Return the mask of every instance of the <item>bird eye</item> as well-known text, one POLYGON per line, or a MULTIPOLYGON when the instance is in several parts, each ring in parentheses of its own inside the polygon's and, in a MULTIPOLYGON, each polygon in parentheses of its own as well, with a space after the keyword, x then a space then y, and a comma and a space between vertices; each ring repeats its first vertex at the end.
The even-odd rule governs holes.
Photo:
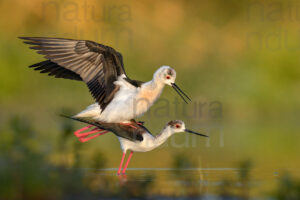
POLYGON ((166 78, 166 79, 170 79, 171 77, 167 75, 166 78))
POLYGON ((180 128, 181 126, 178 124, 176 124, 176 128, 180 128))

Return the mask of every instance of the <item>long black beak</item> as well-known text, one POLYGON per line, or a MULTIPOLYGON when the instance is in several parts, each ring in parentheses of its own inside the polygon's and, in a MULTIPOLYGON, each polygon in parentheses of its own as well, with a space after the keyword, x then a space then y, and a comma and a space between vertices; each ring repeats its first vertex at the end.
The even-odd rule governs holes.
POLYGON ((186 103, 188 103, 186 99, 185 100, 184 95, 190 102, 191 100, 178 86, 174 83, 170 84, 172 85, 172 87, 179 95, 185 102, 186 103))
POLYGON ((205 137, 209 137, 207 135, 201 134, 187 129, 185 129, 185 133, 186 132, 194 134, 205 137))

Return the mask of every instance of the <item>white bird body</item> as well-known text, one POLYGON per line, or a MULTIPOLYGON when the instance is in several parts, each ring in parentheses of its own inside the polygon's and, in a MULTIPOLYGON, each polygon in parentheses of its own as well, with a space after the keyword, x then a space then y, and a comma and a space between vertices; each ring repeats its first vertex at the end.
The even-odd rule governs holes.
POLYGON ((120 87, 119 91, 115 93, 113 100, 110 102, 103 112, 101 112, 100 104, 96 103, 89 106, 83 111, 73 117, 80 118, 91 118, 94 120, 110 123, 128 122, 129 120, 140 116, 144 114, 153 104, 157 100, 161 94, 165 85, 165 84, 158 80, 154 79, 148 82, 142 84, 141 87, 136 87, 132 85, 125 80, 126 76, 122 74, 114 84, 120 87))
POLYGON ((77 40, 61 38, 35 37, 20 37, 27 44, 32 46, 29 48, 36 50, 47 59, 43 61, 29 66, 29 67, 57 78, 61 78, 82 81, 87 85, 91 94, 97 103, 89 106, 83 111, 74 116, 78 118, 91 118, 94 120, 110 123, 116 123, 127 122, 144 114, 150 108, 160 95, 165 85, 171 86, 181 97, 187 103, 184 97, 190 99, 175 83, 176 75, 176 71, 172 68, 168 66, 162 66, 155 72, 151 81, 144 83, 141 81, 130 79, 126 74, 122 55, 111 47, 88 40, 77 40))
POLYGON ((122 151, 125 152, 128 150, 132 151, 133 152, 145 152, 150 151, 156 148, 161 145, 171 136, 175 133, 173 130, 168 127, 166 127, 161 133, 156 136, 154 136, 148 133, 148 132, 143 134, 143 141, 131 141, 121 137, 118 137, 122 151))
POLYGON ((161 133, 155 136, 152 135, 147 128, 143 126, 143 123, 132 120, 131 122, 131 126, 124 125, 123 123, 110 123, 95 121, 89 121, 84 119, 74 118, 70 117, 72 119, 86 123, 90 124, 90 125, 73 133, 78 137, 81 142, 85 142, 89 140, 104 134, 108 132, 112 132, 118 137, 123 154, 122 157, 118 172, 120 175, 122 168, 124 159, 127 151, 129 150, 130 154, 124 167, 122 173, 126 173, 125 172, 132 156, 133 152, 145 152, 150 151, 156 148, 162 144, 171 136, 176 133, 183 132, 187 132, 206 137, 208 136, 186 129, 183 121, 177 120, 173 120, 167 123, 167 124, 161 132, 161 133), (83 133, 81 132, 92 127, 90 126, 94 126, 98 127, 89 132, 83 133), (87 136, 97 133, 97 134, 87 138, 87 136))

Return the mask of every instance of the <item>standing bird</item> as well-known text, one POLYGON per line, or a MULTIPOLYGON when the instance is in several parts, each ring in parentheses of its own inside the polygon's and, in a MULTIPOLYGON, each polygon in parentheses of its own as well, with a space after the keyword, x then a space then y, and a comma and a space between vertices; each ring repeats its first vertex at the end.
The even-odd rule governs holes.
POLYGON ((20 37, 26 44, 33 45, 29 48, 36 50, 40 54, 44 55, 46 60, 30 66, 33 69, 57 78, 62 78, 83 81, 87 84, 89 90, 97 102, 89 106, 84 110, 73 117, 80 118, 91 118, 94 120, 110 123, 130 123, 130 120, 135 118, 144 114, 159 97, 165 85, 171 85, 174 89, 187 104, 185 97, 189 100, 191 99, 175 84, 176 74, 175 70, 168 66, 162 66, 155 72, 151 81, 145 82, 130 79, 125 73, 122 56, 121 54, 112 48, 92 41, 84 40, 78 40, 58 38, 34 37, 20 37))
POLYGON ((186 132, 195 134, 200 136, 209 137, 206 135, 202 134, 186 129, 183 121, 177 120, 169 121, 159 134, 155 136, 151 134, 149 130, 143 125, 143 123, 132 120, 131 123, 134 126, 127 126, 121 123, 109 123, 89 120, 64 116, 69 118, 89 124, 91 124, 87 127, 96 127, 93 131, 85 133, 80 133, 85 130, 83 128, 74 134, 80 139, 87 139, 84 141, 89 141, 89 138, 86 138, 87 136, 95 133, 99 131, 102 132, 97 134, 102 135, 109 132, 112 132, 118 137, 121 147, 123 153, 120 165, 117 174, 121 175, 121 170, 124 175, 127 168, 134 151, 135 152, 145 152, 150 151, 156 148, 162 144, 171 136, 176 133, 182 132, 186 132), (126 153, 130 149, 130 153, 126 163, 123 169, 122 168, 126 153))

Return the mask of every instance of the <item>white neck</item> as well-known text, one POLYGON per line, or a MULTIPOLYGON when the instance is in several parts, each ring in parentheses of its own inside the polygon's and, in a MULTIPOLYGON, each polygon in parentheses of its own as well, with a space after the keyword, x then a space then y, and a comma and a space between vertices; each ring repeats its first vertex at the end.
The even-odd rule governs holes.
POLYGON ((144 87, 150 90, 158 89, 161 90, 164 88, 165 84, 160 81, 156 80, 158 79, 153 78, 153 79, 143 84, 144 87))
POLYGON ((171 128, 170 130, 170 127, 167 127, 163 129, 160 134, 155 137, 154 142, 155 147, 157 147, 164 143, 168 138, 174 134, 174 132, 171 128))
POLYGON ((142 84, 140 92, 141 92, 139 98, 147 99, 148 103, 150 103, 149 107, 150 106, 154 103, 161 94, 165 85, 165 84, 154 79, 152 80, 147 82, 143 84, 142 84))

